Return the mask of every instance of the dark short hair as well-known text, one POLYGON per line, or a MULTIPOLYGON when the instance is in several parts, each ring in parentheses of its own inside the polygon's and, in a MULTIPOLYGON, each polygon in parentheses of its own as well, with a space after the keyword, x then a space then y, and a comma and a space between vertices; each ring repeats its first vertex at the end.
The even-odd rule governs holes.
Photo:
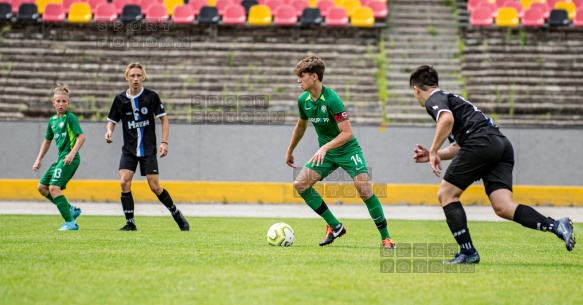
POLYGON ((323 81, 325 67, 324 63, 319 57, 315 56, 309 56, 298 62, 293 72, 299 77, 305 72, 311 74, 316 73, 318 77, 319 81, 323 81))
POLYGON ((426 90, 431 87, 438 87, 438 74, 436 70, 431 66, 426 65, 422 65, 414 70, 410 75, 409 86, 411 87, 416 86, 425 91, 426 90))

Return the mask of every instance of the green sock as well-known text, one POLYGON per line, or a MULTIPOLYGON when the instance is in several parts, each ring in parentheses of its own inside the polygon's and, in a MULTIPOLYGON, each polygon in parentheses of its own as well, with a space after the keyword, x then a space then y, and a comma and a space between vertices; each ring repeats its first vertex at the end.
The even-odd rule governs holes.
POLYGON ((310 207, 324 219, 331 228, 336 228, 340 223, 335 217, 329 209, 321 197, 316 190, 311 187, 300 194, 300 195, 310 207))
POLYGON ((56 204, 50 193, 46 196, 45 196, 48 200, 54 204, 56 204))
POLYGON ((67 200, 64 195, 62 195, 55 198, 54 197, 54 201, 57 206, 64 220, 67 222, 73 221, 73 217, 70 210, 70 206, 67 200))
POLYGON ((387 224, 381 204, 377 197, 373 194, 370 198, 364 201, 368 209, 370 215, 378 229, 381 235, 381 239, 383 240, 391 237, 388 231, 387 224))

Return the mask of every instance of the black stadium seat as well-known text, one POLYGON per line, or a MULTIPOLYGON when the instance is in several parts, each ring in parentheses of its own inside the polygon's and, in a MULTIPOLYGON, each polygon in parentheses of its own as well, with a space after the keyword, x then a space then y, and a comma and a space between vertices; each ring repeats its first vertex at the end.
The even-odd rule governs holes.
POLYGON ((320 10, 317 8, 305 8, 300 19, 300 24, 303 25, 321 25, 321 24, 323 20, 320 10))
POLYGON ((13 16, 11 4, 7 3, 0 3, 0 21, 10 21, 12 16, 13 16))
POLYGON ((17 20, 20 21, 36 21, 39 19, 39 15, 38 10, 36 4, 32 3, 24 3, 22 4, 21 4, 18 10, 17 20))
POLYGON ((120 18, 121 21, 125 23, 129 23, 138 21, 142 21, 143 17, 144 17, 142 13, 141 8, 139 5, 125 5, 123 8, 120 18))
POLYGON ((241 4, 245 9, 246 14, 248 15, 250 10, 251 6, 259 4, 257 0, 243 0, 241 3, 241 4))
POLYGON ((218 9, 215 7, 206 6, 201 8, 198 19, 198 24, 215 24, 219 22, 220 18, 219 14, 218 13, 218 9))
POLYGON ((560 9, 556 10, 554 9, 550 12, 549 21, 549 25, 552 26, 569 26, 570 22, 567 11, 565 10, 560 9))

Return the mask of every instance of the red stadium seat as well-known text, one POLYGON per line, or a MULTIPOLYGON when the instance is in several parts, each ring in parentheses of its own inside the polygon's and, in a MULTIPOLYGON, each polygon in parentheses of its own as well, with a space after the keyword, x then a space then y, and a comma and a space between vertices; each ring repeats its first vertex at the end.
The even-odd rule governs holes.
POLYGON ((35 0, 12 0, 12 10, 14 15, 16 15, 18 12, 20 5, 25 3, 29 3, 34 4, 35 2, 35 0))
POLYGON ((133 4, 131 0, 113 0, 112 4, 113 3, 116 9, 116 13, 119 15, 122 13, 123 9, 124 6, 133 4))
POLYGON ((572 2, 576 5, 577 9, 579 9, 583 8, 583 0, 571 0, 571 2, 572 2))
POLYGON ((490 26, 493 24, 493 20, 492 13, 489 8, 485 7, 480 7, 475 10, 475 11, 471 13, 470 18, 470 25, 475 26, 490 26))
POLYGON ((68 13, 70 8, 71 4, 78 2, 86 2, 88 1, 80 0, 63 0, 62 5, 66 13, 68 13))
POLYGON ((168 21, 169 17, 168 15, 166 6, 163 4, 157 3, 153 3, 149 5, 147 10, 145 14, 146 16, 146 22, 149 23, 165 23, 168 21))
POLYGON ((46 5, 44 13, 42 16, 42 21, 45 22, 49 22, 64 23, 65 18, 66 16, 65 9, 61 4, 55 3, 50 3, 46 5))
POLYGON ((275 13, 279 7, 284 5, 284 2, 281 0, 267 0, 265 4, 266 5, 268 6, 273 14, 275 14, 275 13))
POLYGON ((576 11, 576 15, 573 21, 573 25, 576 27, 583 27, 583 7, 581 7, 576 11))
POLYGON ((346 9, 342 7, 334 7, 328 11, 328 16, 326 19, 326 25, 329 26, 347 26, 349 22, 349 19, 347 15, 346 9))
POLYGON ((88 2, 90 5, 92 13, 95 14, 95 12, 97 8, 98 5, 104 3, 108 3, 107 0, 89 0, 88 2))
POLYGON ((478 8, 487 8, 490 12, 492 16, 492 18, 495 18, 497 16, 498 6, 494 3, 487 2, 483 2, 478 5, 478 8))
POLYGON ((329 10, 335 6, 335 4, 333 0, 321 0, 317 2, 317 6, 316 7, 320 9, 321 14, 323 17, 327 17, 328 13, 329 10))
POLYGON ((467 10, 471 13, 472 13, 477 9, 479 4, 484 2, 488 2, 488 0, 469 0, 467 4, 467 10))
POLYGON ((541 3, 532 3, 530 6, 530 8, 536 8, 540 10, 542 12, 544 19, 548 19, 550 14, 551 7, 546 3, 539 2, 541 3))
POLYGON ((117 10, 113 4, 109 3, 101 3, 96 6, 96 7, 94 15, 94 21, 97 23, 112 23, 117 20, 118 17, 117 10))
POLYGON ((304 9, 309 8, 309 2, 306 0, 295 0, 291 3, 294 8, 298 17, 302 16, 304 9))
POLYGON ((542 27, 545 25, 545 21, 544 14, 540 9, 531 5, 531 8, 525 11, 522 20, 522 25, 525 27, 542 27))
POLYGON ((231 5, 230 5, 225 8, 225 12, 222 18, 222 22, 223 24, 232 25, 240 25, 245 24, 246 18, 246 14, 245 9, 242 5, 238 4, 233 4, 231 5))
POLYGON ((568 2, 568 0, 546 0, 546 3, 550 8, 554 8, 556 4, 556 3, 561 2, 568 2))
POLYGON ((519 19, 520 17, 521 19, 524 13, 522 4, 518 2, 515 2, 511 0, 506 0, 505 4, 504 4, 501 6, 499 6, 499 9, 503 7, 511 7, 515 9, 516 9, 519 19))
POLYGON ((298 20, 298 17, 293 6, 283 4, 285 5, 280 6, 275 13, 274 20, 274 24, 277 25, 288 25, 286 26, 296 25, 298 20))
POLYGON ((187 3, 192 7, 194 14, 195 15, 199 15, 201 8, 209 5, 208 2, 208 0, 191 0, 187 3))
POLYGON ((141 7, 142 11, 147 12, 150 5, 160 3, 158 0, 140 0, 138 4, 141 7))
POLYGON ((174 11, 172 16, 172 20, 174 24, 193 24, 195 19, 195 14, 194 9, 191 5, 187 4, 175 6, 174 11))
POLYGON ((367 6, 371 8, 373 12, 375 18, 384 19, 388 16, 388 10, 387 3, 380 1, 370 1, 367 6))
POLYGON ((215 7, 217 7, 220 16, 224 15, 225 8, 230 5, 236 3, 232 0, 217 0, 215 4, 215 7))

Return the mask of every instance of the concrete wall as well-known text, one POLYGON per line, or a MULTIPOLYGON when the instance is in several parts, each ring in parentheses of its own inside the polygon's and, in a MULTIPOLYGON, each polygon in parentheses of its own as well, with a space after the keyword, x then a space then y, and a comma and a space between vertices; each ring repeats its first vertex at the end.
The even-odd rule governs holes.
MULTIPOLYGON (((267 182, 291 182, 295 174, 284 162, 285 154, 294 126, 287 125, 273 126, 250 126, 200 125, 170 124, 169 156, 159 159, 161 181, 244 181, 267 182)), ((550 185, 581 186, 583 182, 583 162, 581 158, 583 150, 583 129, 531 129, 501 128, 514 144, 516 163, 513 182, 518 185, 550 185)), ((368 165, 372 170, 373 183, 390 183, 438 184, 440 180, 432 174, 428 164, 416 164, 411 160, 416 142, 429 147, 433 138, 434 127, 389 127, 383 132, 376 126, 353 126, 354 132, 362 147, 368 165)), ((56 158, 56 148, 53 144, 43 161, 43 165, 39 173, 32 172, 32 167, 43 139, 47 122, 0 122, 0 135, 3 140, 0 150, 0 179, 38 179, 56 158)), ((119 126, 114 133, 114 143, 107 145, 104 139, 105 123, 81 122, 87 140, 81 151, 82 163, 73 179, 94 179, 117 180, 119 159, 121 151, 122 132, 119 126)), ((296 165, 300 166, 310 158, 318 148, 315 132, 311 126, 295 152, 296 165)))

